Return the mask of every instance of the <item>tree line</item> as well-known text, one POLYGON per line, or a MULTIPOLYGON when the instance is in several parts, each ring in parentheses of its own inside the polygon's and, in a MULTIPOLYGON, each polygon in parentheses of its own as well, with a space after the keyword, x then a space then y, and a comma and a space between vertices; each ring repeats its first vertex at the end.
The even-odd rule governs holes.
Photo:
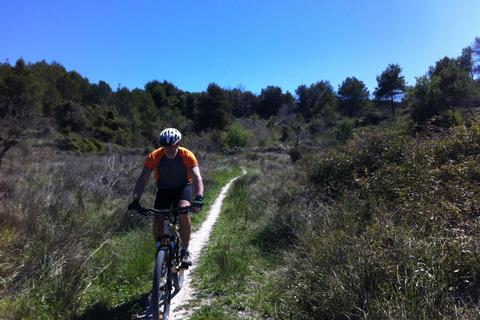
POLYGON ((453 58, 446 57, 436 62, 425 75, 417 78, 415 86, 407 86, 399 64, 390 64, 377 78, 377 86, 373 93, 373 98, 363 82, 355 77, 347 77, 336 91, 329 81, 322 80, 310 85, 300 84, 293 94, 276 86, 268 86, 258 95, 240 88, 226 89, 212 82, 204 92, 186 92, 167 81, 150 80, 144 87, 131 90, 125 87, 118 87, 115 91, 104 81, 93 83, 75 71, 68 71, 58 62, 47 63, 43 61, 28 64, 21 58, 12 66, 8 61, 0 64, 0 118, 2 122, 0 141, 0 160, 11 147, 22 141, 25 131, 41 118, 50 118, 57 129, 65 135, 64 144, 66 148, 74 142, 84 144, 83 148, 95 150, 101 147, 101 142, 111 142, 126 147, 141 146, 155 143, 159 127, 174 126, 181 130, 199 133, 203 131, 226 130, 238 119, 254 117, 280 123, 287 123, 293 130, 298 119, 308 124, 316 123, 319 131, 330 129, 340 124, 343 118, 361 119, 357 124, 376 124, 382 120, 381 110, 389 104, 391 115, 395 115, 400 101, 408 104, 410 116, 414 123, 424 122, 435 116, 442 125, 449 126, 457 124, 461 112, 467 111, 474 117, 472 109, 478 106, 480 93, 479 85, 480 65, 480 40, 478 36, 471 46, 464 49, 459 57, 453 58))

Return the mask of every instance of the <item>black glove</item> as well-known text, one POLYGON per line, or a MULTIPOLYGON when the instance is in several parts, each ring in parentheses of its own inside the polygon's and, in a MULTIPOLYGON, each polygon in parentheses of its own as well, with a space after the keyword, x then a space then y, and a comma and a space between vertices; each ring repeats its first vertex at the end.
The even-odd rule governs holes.
POLYGON ((200 195, 197 195, 195 199, 192 204, 194 208, 199 208, 199 209, 203 208, 204 204, 204 197, 200 195))
POLYGON ((128 206, 128 210, 136 210, 140 211, 142 208, 138 200, 135 200, 131 202, 128 206))

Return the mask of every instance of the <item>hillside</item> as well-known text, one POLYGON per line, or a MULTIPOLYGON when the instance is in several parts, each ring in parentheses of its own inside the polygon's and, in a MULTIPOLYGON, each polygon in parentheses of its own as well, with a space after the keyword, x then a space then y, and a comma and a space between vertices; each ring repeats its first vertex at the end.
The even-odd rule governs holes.
MULTIPOLYGON (((150 81, 143 89, 110 88, 105 82, 94 83, 57 63, 26 64, 22 59, 14 65, 0 64, 0 314, 9 319, 132 319, 143 309, 150 289, 152 261, 151 221, 133 219, 125 212, 136 180, 147 154, 158 146, 158 134, 165 126, 177 127, 185 135, 182 144, 197 154, 206 190, 207 208, 225 183, 245 170, 249 173, 234 182, 208 248, 195 271, 198 299, 191 304, 199 308, 192 319, 258 318, 263 319, 347 319, 358 318, 385 319, 469 319, 478 317, 478 219, 480 128, 477 121, 480 98, 480 84, 474 72, 479 63, 464 51, 460 57, 440 59, 414 86, 398 86, 373 100, 357 78, 348 78, 336 92, 327 81, 299 86, 295 96, 272 85, 257 95, 237 89, 224 89, 213 83, 203 93, 184 92, 169 82, 150 81)), ((153 202, 153 183, 145 193, 143 203, 153 202)), ((193 221, 197 228, 206 216, 198 214, 193 221)))
MULTIPOLYGON (((212 239, 196 272, 199 310, 193 319, 235 317, 283 318, 287 315, 300 319, 337 318, 471 318, 478 314, 478 219, 480 129, 476 123, 444 130, 433 126, 417 134, 400 129, 371 128, 357 131, 355 138, 345 144, 321 153, 309 153, 294 163, 283 148, 256 148, 225 157, 199 152, 210 200, 227 178, 239 174, 238 166, 248 168, 249 174, 239 179, 233 186, 212 239), (202 305, 204 298, 216 302, 212 305, 202 305)), ((116 154, 82 156, 56 151, 46 139, 23 145, 10 153, 2 168, 2 238, 2 314, 28 318, 32 310, 41 310, 39 318, 71 318, 76 314, 85 319, 101 314, 104 319, 128 319, 141 310, 149 291, 151 267, 150 229, 148 221, 131 220, 124 209, 144 155, 116 154)))
POLYGON ((480 225, 478 200, 480 189, 480 127, 476 124, 470 128, 460 127, 433 134, 427 131, 413 137, 397 130, 368 130, 361 132, 343 147, 306 158, 289 165, 277 154, 256 154, 260 165, 235 184, 225 209, 198 273, 198 287, 203 293, 194 305, 201 308, 192 319, 252 318, 265 319, 471 319, 479 317, 478 294, 478 267, 480 262, 478 235, 480 225))

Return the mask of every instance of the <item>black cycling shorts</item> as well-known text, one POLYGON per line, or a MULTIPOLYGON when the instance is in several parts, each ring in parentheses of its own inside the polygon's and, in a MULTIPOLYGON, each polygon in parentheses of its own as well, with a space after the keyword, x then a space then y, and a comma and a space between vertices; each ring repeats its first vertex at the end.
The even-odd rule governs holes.
POLYGON ((178 207, 180 200, 185 200, 191 203, 192 199, 192 188, 191 183, 187 185, 182 187, 170 189, 158 189, 157 191, 154 208, 159 210, 164 209, 169 209, 178 207))

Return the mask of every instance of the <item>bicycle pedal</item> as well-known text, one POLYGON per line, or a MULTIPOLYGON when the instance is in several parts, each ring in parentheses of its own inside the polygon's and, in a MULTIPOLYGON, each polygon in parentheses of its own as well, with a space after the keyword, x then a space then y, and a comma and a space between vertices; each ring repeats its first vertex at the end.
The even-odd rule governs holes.
POLYGON ((184 270, 186 270, 190 267, 192 266, 192 262, 190 261, 182 261, 180 265, 180 268, 184 270))

